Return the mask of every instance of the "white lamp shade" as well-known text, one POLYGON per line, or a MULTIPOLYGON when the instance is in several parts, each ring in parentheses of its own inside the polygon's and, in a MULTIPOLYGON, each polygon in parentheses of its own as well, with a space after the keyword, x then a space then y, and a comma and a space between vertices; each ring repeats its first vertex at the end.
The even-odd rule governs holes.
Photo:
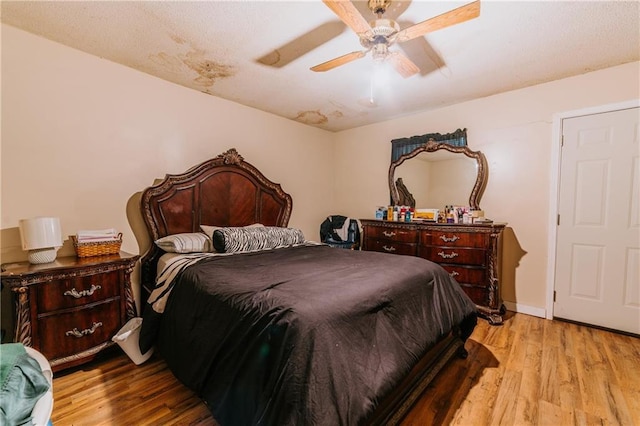
POLYGON ((45 248, 62 247, 62 235, 60 223, 60 219, 56 217, 38 217, 34 218, 19 220, 19 226, 22 246, 23 250, 35 250, 45 248))

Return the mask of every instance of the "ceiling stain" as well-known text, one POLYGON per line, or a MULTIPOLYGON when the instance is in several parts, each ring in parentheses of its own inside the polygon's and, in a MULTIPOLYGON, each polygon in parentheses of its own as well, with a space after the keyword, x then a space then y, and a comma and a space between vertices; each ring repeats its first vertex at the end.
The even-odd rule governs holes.
POLYGON ((182 44, 181 45, 186 43, 186 40, 179 36, 175 34, 171 34, 170 36, 172 40, 178 44, 182 44))
POLYGON ((161 53, 149 55, 149 59, 154 63, 175 74, 179 74, 183 69, 184 66, 183 61, 176 57, 168 54, 165 52, 159 52, 161 53))
POLYGON ((299 112, 297 116, 293 119, 304 124, 313 125, 320 125, 328 123, 328 118, 318 110, 314 111, 305 111, 299 112))
MULTIPOLYGON (((225 78, 231 77, 235 75, 235 71, 234 67, 226 64, 220 63, 205 57, 206 53, 204 50, 197 49, 191 46, 191 50, 185 54, 181 53, 171 54, 164 52, 149 55, 149 60, 167 71, 177 75, 182 75, 190 79, 192 75, 188 70, 195 71, 198 76, 191 80, 198 86, 206 90, 214 85, 216 81, 225 78)), ((172 36, 176 42, 187 43, 182 39, 177 39, 172 36)))
POLYGON ((235 74, 234 69, 232 66, 224 64, 204 58, 205 54, 204 50, 194 49, 189 52, 186 55, 182 60, 184 64, 200 76, 193 80, 198 84, 205 87, 212 87, 216 81, 220 79, 231 77, 235 74))
POLYGON ((343 117, 344 115, 342 111, 338 110, 335 110, 328 114, 332 117, 338 119, 343 117))

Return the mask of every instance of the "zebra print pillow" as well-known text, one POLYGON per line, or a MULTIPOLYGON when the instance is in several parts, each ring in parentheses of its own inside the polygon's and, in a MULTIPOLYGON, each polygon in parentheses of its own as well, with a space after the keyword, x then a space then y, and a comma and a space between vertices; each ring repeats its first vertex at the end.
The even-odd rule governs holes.
POLYGON ((305 239, 301 230, 293 228, 273 227, 267 226, 250 228, 244 227, 228 227, 215 230, 213 234, 213 246, 217 252, 226 253, 233 253, 249 251, 265 250, 295 245, 304 243, 305 239))
POLYGON ((166 252, 179 253, 212 252, 212 244, 210 238, 203 233, 181 233, 167 236, 154 241, 156 245, 166 252))

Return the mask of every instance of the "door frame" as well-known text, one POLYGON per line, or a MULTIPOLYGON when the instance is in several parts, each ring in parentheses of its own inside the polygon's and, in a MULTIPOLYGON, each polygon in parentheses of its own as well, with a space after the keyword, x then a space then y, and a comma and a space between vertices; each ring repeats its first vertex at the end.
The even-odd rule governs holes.
POLYGON ((561 157, 562 123, 564 119, 610 112, 640 107, 640 99, 633 99, 633 100, 603 105, 558 113, 553 115, 552 131, 552 145, 550 157, 550 174, 548 232, 548 251, 546 305, 546 319, 553 319, 555 280, 555 273, 557 249, 557 218, 559 207, 559 195, 560 179, 561 157))

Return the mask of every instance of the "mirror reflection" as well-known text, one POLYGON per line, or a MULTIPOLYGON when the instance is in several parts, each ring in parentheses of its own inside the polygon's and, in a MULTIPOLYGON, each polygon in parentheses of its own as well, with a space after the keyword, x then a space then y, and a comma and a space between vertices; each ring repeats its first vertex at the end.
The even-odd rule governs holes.
POLYGON ((486 182, 486 161, 482 153, 470 150, 466 147, 453 147, 449 145, 430 142, 409 153, 404 155, 391 165, 389 179, 391 195, 394 204, 413 206, 417 208, 434 208, 443 209, 446 205, 469 206, 475 209, 480 208, 479 204, 481 193, 486 182))
POLYGON ((467 206, 469 201, 469 195, 475 183, 477 176, 477 164, 475 159, 446 151, 430 152, 423 152, 397 167, 395 172, 396 186, 399 178, 415 201, 415 207, 422 208, 437 208, 441 209, 446 205, 467 206))

